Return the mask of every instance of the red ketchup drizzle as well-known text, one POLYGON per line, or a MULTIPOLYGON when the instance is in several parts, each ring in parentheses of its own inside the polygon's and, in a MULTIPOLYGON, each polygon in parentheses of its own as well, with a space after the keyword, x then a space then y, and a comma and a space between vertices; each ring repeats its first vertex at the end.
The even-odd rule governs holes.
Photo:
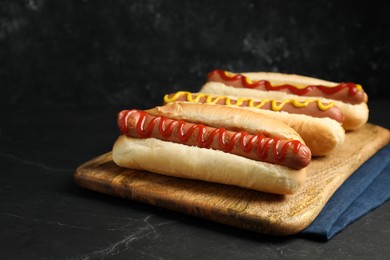
POLYGON ((274 86, 273 87, 269 81, 265 80, 254 81, 251 83, 247 81, 245 76, 238 74, 234 74, 234 76, 227 76, 223 70, 215 70, 209 73, 208 78, 210 78, 212 74, 216 73, 225 80, 230 81, 241 80, 242 85, 246 88, 264 87, 267 91, 287 89, 292 93, 298 95, 305 95, 310 91, 314 89, 318 89, 324 93, 330 95, 338 92, 343 89, 348 88, 348 95, 352 96, 356 95, 358 91, 356 85, 357 84, 347 82, 341 83, 335 86, 329 87, 324 86, 320 85, 309 85, 303 88, 298 88, 294 86, 289 84, 285 84, 274 86))
POLYGON ((260 134, 252 135, 245 132, 235 132, 228 141, 224 141, 228 138, 225 138, 228 131, 223 128, 216 128, 208 134, 205 126, 201 124, 193 124, 185 131, 186 122, 181 120, 172 120, 171 118, 169 123, 167 123, 168 119, 162 116, 156 116, 151 120, 147 126, 145 124, 147 113, 139 110, 129 110, 127 111, 123 111, 118 122, 122 133, 127 133, 127 120, 130 113, 138 113, 139 117, 136 127, 137 133, 143 138, 147 138, 152 136, 152 132, 156 124, 158 124, 159 133, 165 138, 171 137, 175 126, 178 126, 177 136, 180 141, 179 143, 186 144, 191 137, 196 129, 198 129, 197 140, 196 146, 203 148, 209 148, 216 137, 218 137, 219 149, 228 152, 232 151, 238 141, 240 148, 246 153, 252 152, 254 144, 257 144, 256 154, 261 160, 265 160, 268 156, 269 150, 272 146, 274 159, 278 162, 284 161, 288 147, 289 148, 292 144, 294 153, 297 154, 302 144, 297 140, 286 141, 281 150, 278 149, 281 144, 281 140, 277 138, 268 138, 260 134))

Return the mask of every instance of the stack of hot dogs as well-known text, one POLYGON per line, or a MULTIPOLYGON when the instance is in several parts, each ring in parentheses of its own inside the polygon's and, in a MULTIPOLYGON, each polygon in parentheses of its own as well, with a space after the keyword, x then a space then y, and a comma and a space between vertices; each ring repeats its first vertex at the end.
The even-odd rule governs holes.
POLYGON ((122 134, 115 143, 113 149, 113 159, 116 164, 122 167, 149 171, 154 173, 231 185, 277 194, 292 194, 304 183, 307 168, 313 156, 325 156, 330 153, 344 142, 345 132, 357 129, 366 123, 368 118, 367 96, 360 85, 352 83, 337 83, 301 76, 276 73, 248 73, 236 74, 220 70, 209 72, 208 80, 197 94, 183 91, 165 95, 164 105, 145 111, 135 109, 122 111, 118 116, 118 124, 122 134))

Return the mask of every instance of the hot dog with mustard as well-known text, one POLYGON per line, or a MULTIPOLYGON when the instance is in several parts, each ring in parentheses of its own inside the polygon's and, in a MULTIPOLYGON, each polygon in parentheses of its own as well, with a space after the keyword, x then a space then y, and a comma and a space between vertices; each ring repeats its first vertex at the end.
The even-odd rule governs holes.
POLYGON ((318 99, 307 99, 303 101, 299 101, 295 99, 276 100, 247 98, 200 93, 193 93, 181 91, 175 93, 164 95, 164 103, 176 102, 178 101, 194 103, 200 103, 220 105, 231 106, 253 111, 284 122, 298 132, 312 152, 312 155, 319 156, 328 154, 343 143, 345 138, 345 132, 341 125, 344 119, 344 115, 341 110, 332 103, 324 103, 318 99))

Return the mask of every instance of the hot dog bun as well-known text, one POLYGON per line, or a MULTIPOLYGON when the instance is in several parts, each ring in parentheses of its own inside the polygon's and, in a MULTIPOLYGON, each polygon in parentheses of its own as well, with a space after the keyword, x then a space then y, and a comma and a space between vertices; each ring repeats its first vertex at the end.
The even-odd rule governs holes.
MULTIPOLYGON (((250 82, 247 84, 252 84, 252 82, 265 80, 271 82, 272 85, 286 84, 296 86, 297 89, 303 88, 309 85, 321 85, 331 88, 337 86, 339 83, 332 82, 305 76, 298 75, 267 72, 247 72, 249 73, 231 74, 232 75, 243 77, 243 82, 250 82)), ((199 92, 236 96, 275 99, 292 99, 302 100, 306 98, 302 96, 284 92, 271 90, 269 91, 260 90, 252 88, 238 88, 224 84, 220 85, 215 83, 214 79, 209 77, 209 82, 204 85, 199 92)), ((332 102, 343 111, 345 118, 342 126, 346 130, 351 130, 358 129, 368 121, 368 115, 369 113, 367 103, 366 104, 368 98, 364 91, 362 90, 360 85, 355 85, 360 87, 359 96, 361 96, 361 103, 353 103, 355 104, 329 98, 319 95, 315 97, 325 102, 332 102)))
POLYGON ((325 156, 344 143, 345 137, 345 132, 339 123, 334 120, 327 118, 317 118, 305 115, 295 114, 291 114, 284 112, 277 112, 251 108, 246 108, 261 114, 282 121, 297 131, 310 149, 313 156, 325 156))
POLYGON ((254 112, 250 111, 241 110, 235 107, 228 107, 204 104, 198 104, 183 102, 173 102, 163 106, 159 106, 145 111, 153 115, 166 116, 173 119, 186 120, 196 123, 202 123, 207 125, 211 125, 215 127, 223 127, 227 129, 235 130, 239 129, 254 134, 260 133, 270 137, 276 137, 288 140, 298 140, 303 143, 305 142, 296 131, 284 123, 282 122, 254 112))
MULTIPOLYGON (((122 167, 143 170, 165 175, 206 181, 238 186, 255 190, 278 194, 292 194, 303 184, 306 173, 306 168, 298 170, 280 165, 249 159, 222 151, 165 141, 154 138, 136 138, 125 135, 121 135, 114 144, 113 151, 113 159, 116 164, 122 167)), ((211 126, 221 127, 235 131, 246 131, 254 134, 259 133, 288 140, 297 140, 303 144, 303 141, 295 131, 280 121, 271 119, 254 112, 237 108, 216 105, 196 104, 178 102, 144 111, 151 115, 161 116, 179 120, 187 120, 191 122, 196 122, 211 126)), ((123 123, 120 123, 120 128, 124 128, 123 123)))
MULTIPOLYGON (((298 114, 268 110, 257 108, 260 105, 252 105, 262 103, 259 100, 250 98, 246 99, 242 98, 238 99, 234 97, 215 95, 211 94, 199 93, 180 92, 172 95, 166 95, 164 98, 164 102, 174 102, 179 99, 186 102, 197 103, 204 103, 219 104, 237 107, 264 115, 270 118, 279 120, 291 127, 300 135, 310 149, 313 156, 322 156, 328 154, 343 143, 345 138, 345 132, 340 123, 327 117, 321 118, 303 114, 298 114), (245 105, 241 105, 246 103, 251 105, 245 105)), ((299 103, 300 109, 305 109, 304 105, 300 104, 299 103)), ((318 113, 325 112, 320 110, 318 113)), ((336 110, 337 112, 341 110, 336 110)))
POLYGON ((116 141, 113 148, 113 160, 118 166, 134 169, 144 170, 165 175, 183 178, 200 180, 237 186, 250 189, 271 193, 284 195, 294 193, 304 183, 306 172, 305 170, 293 170, 283 166, 260 162, 237 156, 219 151, 167 142, 152 138, 143 139, 137 138, 133 138, 122 135, 116 141))

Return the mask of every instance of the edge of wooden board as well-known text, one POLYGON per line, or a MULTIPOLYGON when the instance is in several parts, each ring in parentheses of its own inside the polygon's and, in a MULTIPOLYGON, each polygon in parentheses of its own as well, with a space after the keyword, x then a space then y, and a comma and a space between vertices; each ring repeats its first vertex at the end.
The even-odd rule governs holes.
POLYGON ((390 133, 387 129, 371 124, 367 124, 360 129, 347 133, 345 143, 330 155, 313 159, 307 170, 307 178, 305 183, 295 194, 285 196, 271 194, 225 185, 165 176, 147 172, 118 167, 112 160, 111 152, 104 154, 89 161, 78 167, 74 176, 76 183, 82 187, 99 192, 177 211, 229 225, 261 233, 276 235, 290 235, 300 232, 312 222, 320 212, 332 195, 353 172, 378 151, 389 143, 390 133))

